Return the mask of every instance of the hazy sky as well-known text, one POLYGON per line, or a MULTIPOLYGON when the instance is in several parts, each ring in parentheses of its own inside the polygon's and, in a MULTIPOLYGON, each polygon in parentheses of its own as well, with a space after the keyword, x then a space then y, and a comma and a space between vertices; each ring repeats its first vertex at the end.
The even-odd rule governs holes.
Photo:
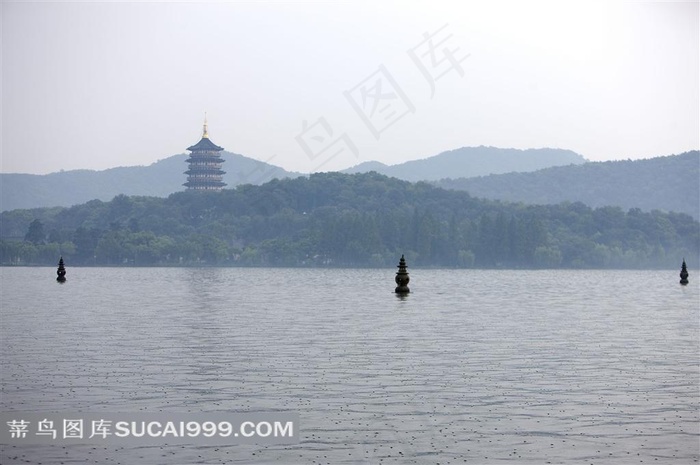
POLYGON ((700 147, 699 3, 444 1, 253 2, 197 3, 8 2, 2 1, 2 172, 46 173, 66 169, 145 165, 184 151, 200 139, 205 111, 212 141, 230 151, 297 171, 340 169, 370 160, 393 164, 464 146, 488 146, 526 148, 554 147, 574 150, 590 160, 641 158, 682 152, 700 147))

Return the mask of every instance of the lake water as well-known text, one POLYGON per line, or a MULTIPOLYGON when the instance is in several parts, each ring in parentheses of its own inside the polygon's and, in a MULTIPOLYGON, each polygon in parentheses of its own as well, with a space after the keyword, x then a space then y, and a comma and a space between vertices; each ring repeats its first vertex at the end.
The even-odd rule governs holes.
POLYGON ((175 446, 3 446, 1 463, 217 464, 222 463, 562 463, 566 464, 691 463, 700 461, 700 275, 691 271, 691 285, 679 286, 677 271, 550 271, 410 270, 412 293, 403 299, 393 294, 394 270, 323 269, 139 268, 68 268, 67 284, 56 284, 54 268, 0 268, 2 299, 2 411, 156 412, 291 411, 300 413, 300 443, 295 445, 175 446))

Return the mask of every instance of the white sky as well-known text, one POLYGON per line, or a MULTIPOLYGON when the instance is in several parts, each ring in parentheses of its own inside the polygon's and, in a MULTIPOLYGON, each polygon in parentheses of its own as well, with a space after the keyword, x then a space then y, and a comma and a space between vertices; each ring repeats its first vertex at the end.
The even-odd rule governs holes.
POLYGON ((181 152, 199 140, 205 111, 212 141, 230 151, 297 171, 340 169, 370 160, 393 164, 464 146, 484 145, 521 148, 557 147, 574 150, 590 160, 635 159, 682 152, 700 147, 699 2, 643 2, 375 1, 342 2, 218 2, 200 3, 2 2, 2 172, 45 173, 68 169, 145 165, 181 152), (432 63, 428 54, 430 43, 438 60, 451 54, 457 61, 432 63))

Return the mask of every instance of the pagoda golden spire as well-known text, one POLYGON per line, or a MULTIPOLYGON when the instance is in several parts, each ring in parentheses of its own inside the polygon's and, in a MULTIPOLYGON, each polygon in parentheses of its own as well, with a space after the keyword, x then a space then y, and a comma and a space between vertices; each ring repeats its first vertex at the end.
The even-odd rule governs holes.
POLYGON ((207 119, 206 112, 205 113, 203 128, 203 138, 209 138, 208 133, 207 123, 207 119))

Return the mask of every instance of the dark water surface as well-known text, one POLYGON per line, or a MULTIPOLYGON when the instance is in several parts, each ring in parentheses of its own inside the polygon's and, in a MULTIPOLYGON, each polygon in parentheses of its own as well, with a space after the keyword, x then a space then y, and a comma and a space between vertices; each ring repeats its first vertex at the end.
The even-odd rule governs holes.
POLYGON ((66 285, 55 284, 55 268, 1 268, 2 410, 29 411, 144 412, 299 411, 301 443, 291 446, 211 446, 191 445, 123 446, 3 446, 0 463, 111 463, 115 464, 280 463, 693 463, 700 459, 700 300, 697 274, 685 288, 678 284, 677 271, 466 271, 410 269, 412 293, 404 300, 393 295, 393 270, 93 268, 69 268, 66 285))

